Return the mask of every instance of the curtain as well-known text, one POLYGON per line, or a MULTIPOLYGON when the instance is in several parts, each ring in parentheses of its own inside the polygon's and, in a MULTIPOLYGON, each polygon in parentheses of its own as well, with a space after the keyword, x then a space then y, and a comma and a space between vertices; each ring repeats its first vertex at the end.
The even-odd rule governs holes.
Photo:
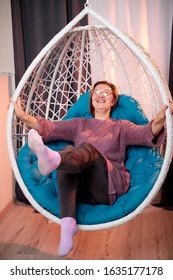
MULTIPOLYGON (((168 210, 173 210, 173 161, 172 159, 168 173, 164 182, 163 186, 161 190, 161 195, 160 206, 163 207, 168 210)), ((170 60, 169 78, 169 88, 172 96, 173 98, 173 29, 172 31, 171 47, 170 60)))
POLYGON ((171 92, 172 97, 173 95, 173 22, 172 24, 172 30, 171 45, 171 49, 170 58, 170 62, 169 77, 169 88, 171 92))

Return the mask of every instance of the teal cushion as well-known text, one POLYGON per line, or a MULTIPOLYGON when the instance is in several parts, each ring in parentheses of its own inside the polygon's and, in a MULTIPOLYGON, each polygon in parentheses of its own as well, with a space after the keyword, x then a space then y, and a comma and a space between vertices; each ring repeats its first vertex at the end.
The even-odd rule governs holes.
MULTIPOLYGON (((120 94, 119 97, 117 105, 112 111, 111 113, 111 117, 117 119, 125 119, 135 123, 136 124, 144 125, 149 122, 148 121, 148 120, 144 114, 138 102, 133 98, 124 94, 120 94)), ((88 93, 83 94, 79 99, 69 110, 66 115, 64 119, 69 119, 79 117, 92 118, 92 116, 89 111, 89 100, 90 92, 86 92, 88 93)))
MULTIPOLYGON (((163 161, 158 150, 154 148, 142 147, 130 147, 128 150, 125 164, 129 170, 131 178, 129 191, 124 195, 118 198, 112 206, 102 205, 95 206, 87 204, 77 204, 77 222, 84 225, 87 224, 89 225, 110 222, 121 218, 135 210, 142 202, 146 197, 154 185, 160 171, 163 161)), ((58 194, 58 187, 56 179, 56 170, 47 176, 42 176, 38 169, 37 162, 37 158, 29 148, 27 142, 19 152, 17 158, 18 165, 21 175, 26 186, 33 197, 40 205, 54 215, 60 217, 58 194)), ((137 101, 133 98, 126 95, 120 95, 117 106, 113 110, 111 114, 111 118, 122 119, 126 119, 140 125, 145 125, 148 121, 137 101)), ((93 118, 89 112, 89 92, 85 93, 79 99, 69 110, 65 118, 63 119, 69 119, 79 117, 93 118)), ((48 146, 54 150, 60 150, 69 143, 65 141, 61 141, 57 142, 48 143, 48 146)))

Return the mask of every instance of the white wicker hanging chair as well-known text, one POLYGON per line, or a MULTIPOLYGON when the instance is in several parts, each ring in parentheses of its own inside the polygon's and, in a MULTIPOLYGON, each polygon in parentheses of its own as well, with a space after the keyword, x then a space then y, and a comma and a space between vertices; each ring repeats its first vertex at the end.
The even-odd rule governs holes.
MULTIPOLYGON (((16 100, 20 96, 23 105, 26 112, 34 115, 41 116, 47 119, 56 120, 61 120, 66 114, 68 110, 77 99, 84 93, 90 90, 92 85, 98 80, 107 80, 117 85, 119 89, 119 94, 124 93, 133 97, 139 102, 149 121, 155 116, 163 104, 169 104, 170 93, 166 83, 162 78, 158 68, 145 50, 133 40, 110 24, 109 22, 95 12, 87 4, 82 12, 78 15, 47 44, 34 60, 29 67, 22 78, 14 94, 13 99, 16 100), (86 15, 92 16, 99 20, 101 25, 97 26, 88 26, 74 27, 86 15)), ((18 152, 27 140, 28 129, 25 124, 15 117, 12 104, 9 109, 7 124, 7 139, 10 158, 15 177, 23 192, 33 207, 49 219, 60 224, 60 219, 52 214, 37 203, 26 187, 16 161, 16 156, 18 152)), ((95 225, 79 225, 83 230, 101 229, 119 225, 131 219, 141 212, 152 200, 162 185, 166 176, 172 157, 172 141, 173 137, 172 118, 168 111, 166 117, 167 137, 163 164, 159 175, 151 191, 141 204, 133 211, 124 217, 117 220, 106 223, 95 225)))

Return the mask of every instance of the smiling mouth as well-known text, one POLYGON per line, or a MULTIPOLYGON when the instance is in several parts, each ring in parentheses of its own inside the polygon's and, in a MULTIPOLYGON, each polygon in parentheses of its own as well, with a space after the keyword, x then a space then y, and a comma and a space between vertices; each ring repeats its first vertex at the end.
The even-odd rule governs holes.
POLYGON ((97 99, 96 102, 99 103, 105 103, 105 100, 103 99, 97 99))

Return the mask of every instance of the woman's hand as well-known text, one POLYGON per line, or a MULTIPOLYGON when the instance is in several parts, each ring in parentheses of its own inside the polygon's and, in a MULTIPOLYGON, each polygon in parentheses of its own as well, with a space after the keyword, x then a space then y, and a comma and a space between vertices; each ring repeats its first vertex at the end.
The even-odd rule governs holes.
POLYGON ((26 114, 23 109, 21 105, 21 101, 19 97, 17 101, 17 102, 12 99, 11 98, 11 102, 14 108, 16 116, 22 120, 25 121, 26 115, 26 114))
POLYGON ((25 113, 22 107, 20 98, 18 98, 17 102, 13 100, 11 100, 11 102, 14 108, 16 116, 26 123, 28 126, 38 131, 39 131, 39 123, 36 117, 30 115, 25 113))
MULTIPOLYGON (((168 109, 168 105, 166 105, 162 106, 162 107, 158 113, 156 117, 153 121, 151 125, 152 134, 155 136, 157 136, 159 134, 163 127, 165 123, 166 119, 166 110, 168 109)), ((169 101, 170 103, 170 112, 173 116, 173 104, 171 100, 169 101)))

